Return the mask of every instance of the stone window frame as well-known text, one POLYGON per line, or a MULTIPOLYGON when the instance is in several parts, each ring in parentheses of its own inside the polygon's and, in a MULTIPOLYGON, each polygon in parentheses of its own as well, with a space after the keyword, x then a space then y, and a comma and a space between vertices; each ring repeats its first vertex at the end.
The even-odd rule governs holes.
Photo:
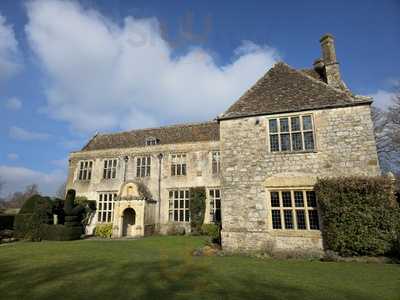
POLYGON ((92 160, 80 160, 78 163, 77 180, 82 181, 90 181, 92 176, 93 171, 94 161, 92 160))
POLYGON ((316 135, 316 127, 314 113, 312 112, 297 112, 299 113, 281 114, 272 115, 266 118, 266 129, 267 133, 266 137, 268 148, 268 152, 271 154, 301 153, 317 152, 318 146, 316 135), (302 140, 302 150, 293 150, 293 143, 292 134, 294 133, 300 133, 302 140), (312 132, 313 141, 314 145, 313 149, 305 149, 304 133, 309 133, 307 132, 312 132), (281 150, 281 134, 289 134, 290 150, 281 150), (312 130, 303 130, 303 117, 310 116, 311 120, 312 130), (300 130, 291 131, 292 125, 291 118, 293 118, 297 116, 300 120, 300 130), (286 118, 288 119, 288 123, 289 131, 281 133, 280 129, 280 119, 284 119, 286 118), (279 150, 272 151, 271 135, 278 135, 278 142, 279 150), (274 119, 278 120, 277 121, 277 133, 270 132, 270 120, 274 119))
POLYGON ((174 153, 170 154, 171 162, 171 176, 175 177, 186 176, 187 174, 187 153, 174 153))
POLYGON ((96 207, 97 209, 97 223, 111 223, 113 222, 115 203, 117 201, 118 193, 117 191, 100 191, 102 192, 98 192, 98 198, 96 207))
POLYGON ((307 192, 314 191, 313 187, 302 187, 294 186, 292 187, 271 188, 267 189, 267 199, 268 221, 268 227, 274 232, 295 232, 300 233, 309 232, 307 233, 313 232, 320 233, 322 225, 320 211, 317 199, 316 200, 316 207, 309 207, 308 205, 307 192), (318 225, 319 225, 318 229, 310 229, 310 221, 309 212, 311 211, 317 211, 318 225), (301 211, 304 210, 305 224, 305 229, 298 228, 297 215, 297 211, 301 211), (291 207, 284 207, 283 202, 282 192, 290 192, 291 196, 291 207), (292 218, 293 224, 293 228, 286 228, 285 219, 285 211, 291 211, 292 218), (279 211, 281 226, 281 228, 273 228, 274 211, 279 211), (295 201, 295 192, 301 191, 303 195, 303 206, 296 206, 295 201), (270 194, 274 192, 279 192, 279 207, 272 206, 271 201, 272 198, 270 194))
POLYGON ((119 159, 117 158, 106 158, 104 159, 103 160, 103 172, 102 179, 104 180, 108 180, 117 178, 117 170, 119 163, 119 159), (110 167, 110 163, 111 161, 111 165, 110 167))
POLYGON ((211 170, 213 175, 219 175, 220 173, 220 169, 221 155, 220 150, 213 150, 211 153, 211 170))
POLYGON ((136 177, 150 177, 151 175, 151 155, 140 155, 142 156, 137 156, 135 157, 136 163, 136 177))
POLYGON ((169 197, 168 198, 168 218, 169 222, 173 222, 186 223, 190 222, 190 192, 189 188, 173 188, 168 190, 169 197))
POLYGON ((220 212, 220 217, 221 215, 221 201, 222 197, 221 192, 221 187, 208 187, 206 193, 207 191, 207 197, 206 197, 208 208, 209 206, 209 222, 211 223, 215 223, 215 214, 218 209, 220 212), (217 206, 217 201, 219 201, 219 209, 217 206), (219 196, 216 195, 219 194, 219 196))

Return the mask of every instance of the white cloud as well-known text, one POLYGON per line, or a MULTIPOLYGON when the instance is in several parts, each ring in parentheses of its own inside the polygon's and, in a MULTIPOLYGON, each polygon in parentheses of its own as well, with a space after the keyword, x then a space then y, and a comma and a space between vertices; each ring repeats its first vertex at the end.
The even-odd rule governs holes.
POLYGON ((49 134, 45 133, 30 131, 16 126, 12 126, 9 130, 9 136, 14 139, 19 140, 27 141, 40 140, 45 140, 49 138, 50 136, 49 134))
POLYGON ((9 153, 7 156, 8 159, 11 160, 17 160, 19 157, 19 155, 15 153, 9 153))
POLYGON ((27 185, 34 184, 38 184, 40 192, 46 195, 54 195, 57 190, 61 184, 65 181, 66 175, 64 171, 60 170, 55 170, 49 173, 46 173, 30 169, 29 168, 0 165, 0 177, 5 183, 2 191, 3 195, 6 195, 13 192, 18 191, 22 191, 27 185))
POLYGON ((383 90, 378 90, 376 93, 368 95, 372 97, 373 97, 374 103, 374 105, 382 109, 386 109, 391 105, 392 101, 392 98, 396 95, 392 92, 390 92, 383 90))
POLYGON ((22 103, 19 99, 15 97, 11 97, 5 101, 5 105, 7 109, 13 110, 17 110, 21 109, 22 105, 22 103))
POLYGON ((119 128, 149 127, 162 123, 192 121, 210 119, 221 113, 274 64, 278 56, 275 50, 267 46, 260 46, 250 42, 244 42, 235 52, 231 62, 223 66, 218 66, 210 53, 200 47, 194 47, 185 54, 176 56, 171 47, 162 37, 158 20, 154 18, 140 19, 129 17, 125 18, 122 25, 117 24, 94 10, 83 9, 77 2, 39 0, 27 3, 28 23, 25 29, 31 48, 41 62, 49 83, 46 91, 47 97, 46 113, 57 119, 69 122, 72 127, 82 132, 119 128))
POLYGON ((15 35, 14 31, 11 25, 7 24, 4 15, 3 17, 0 12, 0 81, 7 79, 14 75, 20 69, 18 45, 15 35))

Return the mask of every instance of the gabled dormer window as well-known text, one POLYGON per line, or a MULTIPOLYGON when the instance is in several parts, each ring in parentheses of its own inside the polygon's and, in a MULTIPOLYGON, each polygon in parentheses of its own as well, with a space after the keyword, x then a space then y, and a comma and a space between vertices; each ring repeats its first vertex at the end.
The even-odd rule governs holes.
POLYGON ((160 140, 154 137, 148 137, 145 142, 146 146, 150 146, 159 144, 160 140))

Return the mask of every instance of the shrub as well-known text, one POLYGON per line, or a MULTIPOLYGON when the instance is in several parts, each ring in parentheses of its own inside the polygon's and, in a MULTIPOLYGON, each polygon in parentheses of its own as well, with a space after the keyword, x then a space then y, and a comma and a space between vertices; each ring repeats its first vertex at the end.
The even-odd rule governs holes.
POLYGON ((191 188, 190 191, 190 214, 191 218, 190 222, 191 226, 191 232, 195 234, 200 234, 202 225, 203 225, 205 212, 205 206, 206 192, 204 187, 198 187, 194 188, 191 188))
POLYGON ((180 225, 176 224, 169 224, 167 230, 167 235, 185 235, 186 231, 184 227, 180 225))
POLYGON ((220 243, 220 230, 219 225, 213 224, 203 224, 201 228, 201 229, 202 234, 209 236, 212 242, 215 243, 220 243))
POLYGON ((100 225, 97 225, 95 229, 95 236, 105 238, 111 238, 112 234, 112 224, 104 224, 100 225))
POLYGON ((41 235, 40 228, 41 224, 50 224, 53 222, 52 209, 53 204, 50 198, 46 197, 42 197, 39 195, 34 195, 25 202, 19 213, 15 216, 14 223, 14 235, 18 238, 33 240, 34 241, 41 240, 41 235))
POLYGON ((9 229, 13 229, 14 220, 15 216, 13 215, 0 215, 0 230, 9 229))
POLYGON ((40 233, 41 239, 45 240, 62 241, 66 241, 79 239, 83 232, 81 227, 70 227, 63 225, 59 224, 53 225, 45 224, 41 224, 40 229, 40 233))
POLYGON ((315 187, 321 211, 321 215, 323 224, 322 231, 326 250, 330 250, 335 252, 342 256, 360 256, 365 255, 376 256, 390 254, 393 250, 395 243, 396 231, 400 218, 400 211, 393 198, 392 183, 389 178, 383 177, 348 177, 346 178, 341 178, 319 179, 315 187))

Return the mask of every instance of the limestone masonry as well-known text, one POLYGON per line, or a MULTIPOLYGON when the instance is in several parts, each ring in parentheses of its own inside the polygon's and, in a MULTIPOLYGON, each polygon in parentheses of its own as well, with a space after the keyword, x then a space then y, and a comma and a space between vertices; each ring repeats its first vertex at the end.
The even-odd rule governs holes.
POLYGON ((282 249, 300 248, 317 250, 322 249, 321 224, 318 209, 318 202, 312 189, 318 177, 359 175, 372 176, 380 174, 371 116, 372 98, 354 95, 342 81, 334 47, 334 37, 328 34, 321 38, 322 58, 315 61, 312 69, 295 70, 282 62, 277 63, 225 112, 212 122, 179 125, 110 134, 96 134, 82 150, 70 154, 67 189, 76 189, 77 195, 97 200, 97 213, 87 230, 91 234, 97 224, 113 223, 113 237, 150 235, 156 232, 167 234, 177 230, 190 231, 190 199, 189 188, 194 187, 205 187, 207 195, 205 223, 222 222, 222 246, 227 251, 256 251, 271 247, 282 249))

